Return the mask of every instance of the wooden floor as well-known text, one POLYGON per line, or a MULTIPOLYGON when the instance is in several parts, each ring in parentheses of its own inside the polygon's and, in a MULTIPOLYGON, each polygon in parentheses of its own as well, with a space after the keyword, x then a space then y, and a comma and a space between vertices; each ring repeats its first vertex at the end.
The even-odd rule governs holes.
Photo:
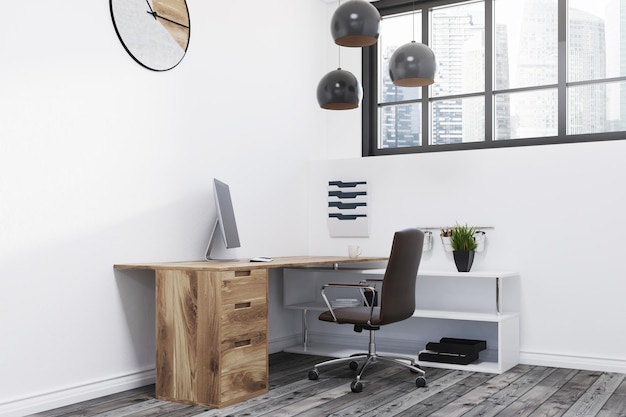
POLYGON ((626 417, 626 374, 620 374, 520 365, 500 375, 426 368, 428 384, 427 388, 415 388, 415 376, 403 368, 375 364, 367 374, 362 392, 356 395, 349 390, 354 373, 345 367, 323 370, 318 381, 310 381, 307 377, 308 370, 320 357, 283 353, 270 355, 270 390, 268 394, 222 409, 211 409, 161 401, 154 399, 154 386, 149 386, 37 414, 34 416, 59 417, 85 417, 162 416, 166 417, 209 416, 237 417, 248 416, 298 416, 303 417, 338 416, 404 416, 411 417, 424 416, 437 417, 474 416, 593 417, 626 417))

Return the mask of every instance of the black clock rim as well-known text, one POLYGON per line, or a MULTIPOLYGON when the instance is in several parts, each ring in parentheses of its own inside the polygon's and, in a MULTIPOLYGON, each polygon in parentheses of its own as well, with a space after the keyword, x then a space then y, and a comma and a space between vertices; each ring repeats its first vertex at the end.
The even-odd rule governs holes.
POLYGON ((133 60, 143 67, 149 70, 156 72, 163 72, 168 71, 178 66, 182 61, 186 55, 189 45, 191 38, 191 20, 188 7, 186 0, 181 0, 184 2, 188 20, 189 21, 188 30, 187 44, 183 54, 181 58, 175 64, 168 68, 158 69, 150 67, 139 60, 130 50, 127 46, 125 42, 118 29, 115 19, 113 8, 113 0, 109 0, 109 6, 111 18, 116 34, 120 42, 128 54, 130 55, 133 60))

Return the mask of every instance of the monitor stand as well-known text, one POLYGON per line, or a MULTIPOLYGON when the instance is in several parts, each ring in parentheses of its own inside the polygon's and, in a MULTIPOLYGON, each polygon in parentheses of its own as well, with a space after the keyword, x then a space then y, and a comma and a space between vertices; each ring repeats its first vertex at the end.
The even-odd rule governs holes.
POLYGON ((205 254, 205 260, 212 262, 220 261, 225 262, 235 262, 241 259, 215 258, 211 257, 211 253, 215 242, 218 238, 219 232, 218 228, 219 224, 219 218, 216 218, 211 232, 209 242, 205 254))

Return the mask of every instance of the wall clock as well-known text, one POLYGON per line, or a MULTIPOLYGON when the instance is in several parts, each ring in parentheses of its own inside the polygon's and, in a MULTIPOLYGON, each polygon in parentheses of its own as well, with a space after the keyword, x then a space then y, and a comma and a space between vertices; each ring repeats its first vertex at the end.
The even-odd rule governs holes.
POLYGON ((121 43, 134 60, 146 68, 156 71, 165 71, 173 68, 179 64, 185 56, 190 38, 190 20, 186 0, 110 0, 110 10, 114 26, 121 43))

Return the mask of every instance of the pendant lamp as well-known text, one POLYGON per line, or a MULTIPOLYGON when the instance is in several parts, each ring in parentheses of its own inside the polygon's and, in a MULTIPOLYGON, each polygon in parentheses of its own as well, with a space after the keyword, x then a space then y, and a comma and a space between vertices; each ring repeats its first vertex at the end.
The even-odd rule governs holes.
POLYGON ((394 51, 389 61, 389 71, 390 77, 394 85, 405 87, 414 87, 425 86, 433 84, 436 70, 436 60, 434 52, 427 46, 414 40, 415 36, 415 14, 413 10, 413 41, 400 47, 394 51))
POLYGON ((349 0, 335 10, 331 20, 331 33, 336 44, 347 47, 360 47, 371 46, 378 41, 381 17, 376 7, 364 0, 349 0))
POLYGON ((434 83, 434 77, 436 70, 436 60, 433 51, 426 45, 413 41, 396 49, 389 61, 389 69, 390 77, 394 85, 406 87, 416 87, 429 85, 434 83))
POLYGON ((331 110, 344 110, 357 108, 361 99, 362 93, 362 88, 357 78, 351 72, 339 69, 327 73, 320 81, 317 88, 317 99, 321 108, 331 110))

